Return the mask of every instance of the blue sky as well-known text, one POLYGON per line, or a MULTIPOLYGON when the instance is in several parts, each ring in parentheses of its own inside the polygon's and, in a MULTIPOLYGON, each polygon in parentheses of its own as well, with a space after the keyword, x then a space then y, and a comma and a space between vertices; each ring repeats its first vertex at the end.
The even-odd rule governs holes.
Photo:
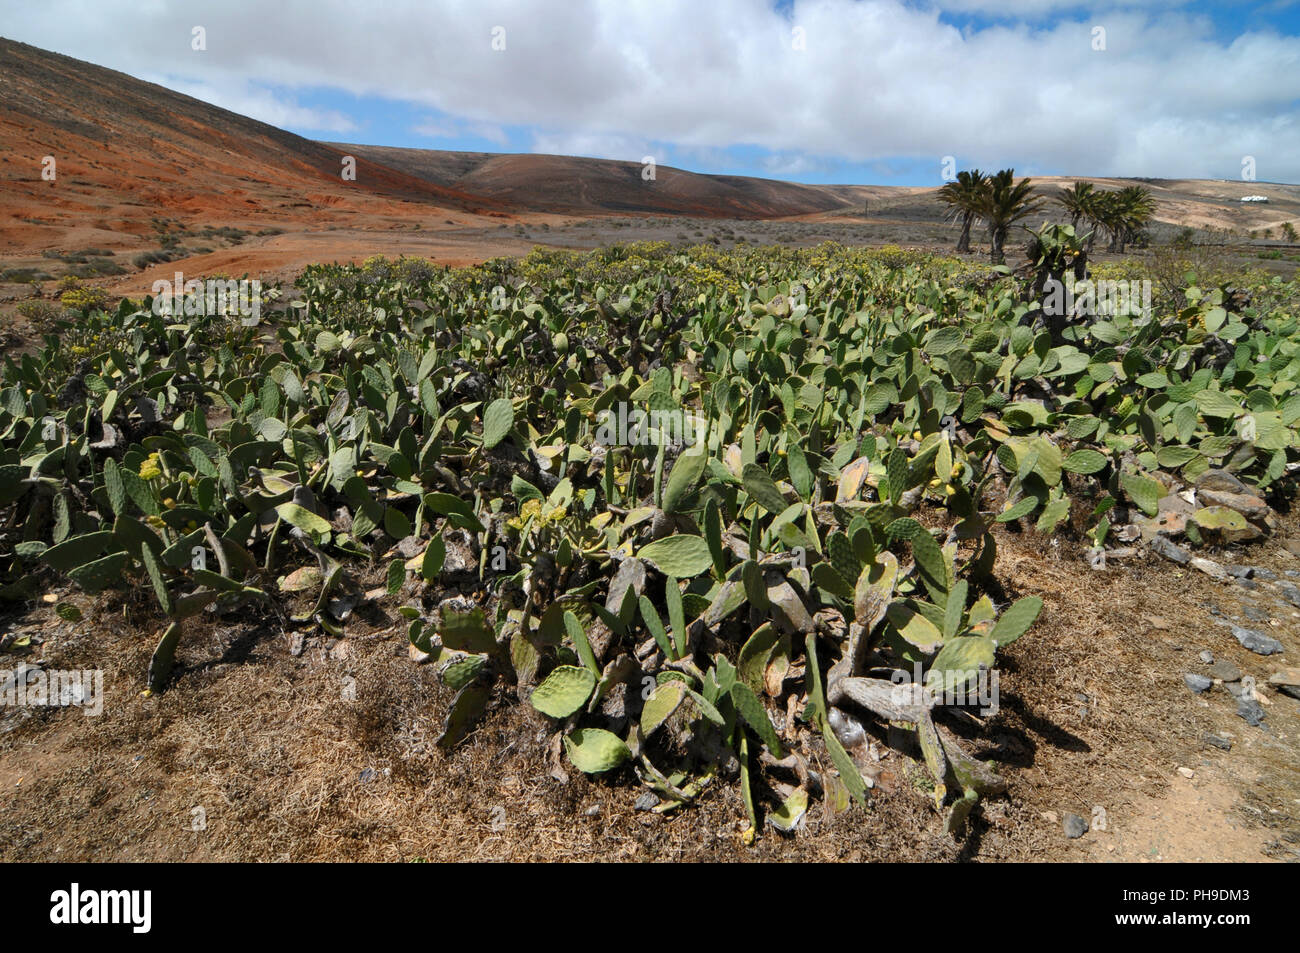
POLYGON ((127 72, 313 138, 394 146, 498 152, 551 152, 655 162, 702 171, 834 183, 936 185, 948 156, 961 168, 1014 166, 1020 174, 1238 178, 1250 157, 1260 180, 1300 182, 1300 0, 1229 3, 1156 0, 1089 5, 1051 0, 716 0, 522 2, 513 0, 362 3, 351 0, 303 0, 158 3, 0 1, 2 34, 127 72))

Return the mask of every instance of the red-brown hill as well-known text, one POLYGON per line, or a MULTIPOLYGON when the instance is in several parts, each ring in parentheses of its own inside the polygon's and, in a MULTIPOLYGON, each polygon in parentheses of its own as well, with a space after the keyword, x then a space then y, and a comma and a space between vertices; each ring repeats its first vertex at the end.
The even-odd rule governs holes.
POLYGON ((332 143, 333 147, 365 157, 434 184, 494 199, 516 210, 586 215, 610 214, 651 214, 740 219, 772 219, 844 209, 846 201, 822 187, 751 177, 704 174, 658 165, 651 180, 638 162, 553 155, 456 152, 332 143))

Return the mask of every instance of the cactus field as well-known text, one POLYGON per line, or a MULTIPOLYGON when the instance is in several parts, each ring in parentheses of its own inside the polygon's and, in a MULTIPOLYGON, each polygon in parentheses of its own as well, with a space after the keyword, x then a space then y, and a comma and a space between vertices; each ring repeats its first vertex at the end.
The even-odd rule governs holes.
MULTIPOLYGON (((704 809, 735 824, 737 849, 781 850, 816 817, 871 830, 883 801, 922 792, 917 824, 962 850, 990 804, 1015 804, 1019 769, 994 751, 999 670, 1048 627, 1063 627, 1028 577, 1003 574, 999 547, 1066 548, 1078 573, 1100 579, 1136 558, 1152 572, 1224 578, 1233 554, 1286 536, 1300 455, 1300 286, 1260 274, 1157 285, 1150 307, 1102 305, 1059 322, 1044 314, 1043 274, 900 250, 685 247, 643 243, 449 269, 410 259, 309 267, 294 284, 263 289, 256 322, 188 300, 73 300, 33 346, 6 354, 0 367, 0 598, 10 615, 45 601, 66 627, 110 632, 122 612, 147 643, 112 704, 144 707, 184 697, 213 662, 212 627, 260 632, 295 646, 345 645, 362 631, 401 654, 412 676, 436 687, 438 730, 419 756, 436 772, 502 719, 515 718, 554 788, 583 784, 666 824, 704 809), (916 766, 902 791, 881 784, 881 749, 916 766)), ((1041 233, 1041 264, 1073 235, 1041 233)), ((1124 281, 1124 265, 1101 265, 1101 274, 1124 281)))

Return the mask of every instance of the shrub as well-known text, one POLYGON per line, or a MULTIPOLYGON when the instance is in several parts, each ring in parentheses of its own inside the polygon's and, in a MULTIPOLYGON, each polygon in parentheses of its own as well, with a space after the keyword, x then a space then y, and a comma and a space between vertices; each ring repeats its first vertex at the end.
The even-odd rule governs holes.
POLYGON ((132 262, 137 269, 142 269, 153 264, 173 261, 183 256, 183 252, 160 249, 141 253, 133 257, 132 262))
POLYGON ((69 269, 69 273, 78 277, 90 277, 119 275, 127 273, 127 269, 119 263, 113 260, 105 258, 90 258, 83 264, 75 265, 69 269))
POLYGON ((34 268, 14 268, 0 272, 0 282, 28 284, 44 280, 51 280, 52 276, 45 272, 40 271, 34 268))
POLYGON ((37 299, 32 299, 22 302, 16 306, 15 313, 32 323, 38 325, 51 323, 62 315, 62 309, 50 302, 37 299))
POLYGON ((68 275, 61 279, 58 286, 60 293, 60 300, 64 307, 78 311, 85 312, 106 307, 109 298, 108 294, 104 289, 82 285, 76 276, 68 275))

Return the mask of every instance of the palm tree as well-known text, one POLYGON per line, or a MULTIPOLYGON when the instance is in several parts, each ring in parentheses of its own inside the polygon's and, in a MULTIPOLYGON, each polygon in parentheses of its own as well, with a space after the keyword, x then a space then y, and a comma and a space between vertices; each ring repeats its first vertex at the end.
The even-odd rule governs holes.
POLYGON ((1081 218, 1085 220, 1092 229, 1086 242, 1086 252, 1091 253, 1098 234, 1103 229, 1110 232, 1118 210, 1115 199, 1116 193, 1112 191, 1091 190, 1081 208, 1081 218))
POLYGON ((1122 254, 1127 243, 1133 240, 1152 218, 1155 210, 1155 202, 1149 190, 1140 186, 1131 186, 1120 190, 1097 193, 1096 201, 1089 213, 1090 220, 1110 234, 1108 251, 1122 254))
POLYGON ((1113 239, 1114 250, 1122 254, 1126 243, 1135 240, 1154 215, 1156 204, 1149 189, 1139 186, 1131 186, 1120 190, 1115 196, 1119 207, 1119 230, 1113 239))
POLYGON ((1037 197, 1029 179, 1023 177, 1018 183, 1014 179, 1014 169, 1006 169, 1000 171, 989 180, 976 207, 976 213, 987 222, 991 247, 991 262, 996 265, 1004 263, 1003 247, 1008 233, 1012 225, 1037 211, 1041 206, 1041 198, 1037 197))
POLYGON ((1088 212, 1098 193, 1092 183, 1081 181, 1076 181, 1073 187, 1064 189, 1056 200, 1070 215, 1070 225, 1077 230, 1080 218, 1087 218, 1088 212))
POLYGON ((956 249, 960 253, 970 252, 970 231, 977 214, 977 207, 989 180, 987 176, 978 169, 958 172, 957 180, 946 184, 938 192, 939 200, 950 207, 948 218, 954 221, 960 219, 962 225, 956 249))

